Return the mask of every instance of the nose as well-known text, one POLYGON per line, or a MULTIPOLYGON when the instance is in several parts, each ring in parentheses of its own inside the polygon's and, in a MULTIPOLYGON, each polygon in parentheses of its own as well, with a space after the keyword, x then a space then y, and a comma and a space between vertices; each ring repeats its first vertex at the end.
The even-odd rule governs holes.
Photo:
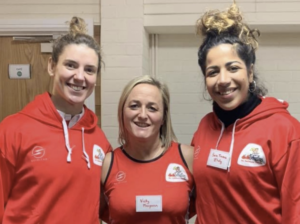
POLYGON ((230 84, 231 81, 230 74, 228 74, 228 72, 224 70, 221 70, 219 75, 218 84, 224 86, 228 86, 226 85, 230 84))
POLYGON ((78 80, 79 81, 83 81, 84 79, 84 70, 83 70, 79 68, 79 70, 78 68, 75 72, 74 79, 78 80))
POLYGON ((139 118, 142 119, 146 119, 147 117, 147 111, 145 107, 141 107, 139 114, 139 118))

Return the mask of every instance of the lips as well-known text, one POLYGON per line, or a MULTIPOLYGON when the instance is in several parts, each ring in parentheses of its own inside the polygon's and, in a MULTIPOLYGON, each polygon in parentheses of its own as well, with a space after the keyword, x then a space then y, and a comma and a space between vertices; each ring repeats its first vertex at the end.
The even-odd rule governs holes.
POLYGON ((138 122, 134 122, 136 126, 137 125, 139 127, 145 128, 143 127, 149 127, 150 125, 146 123, 138 122))
POLYGON ((233 89, 231 89, 220 91, 218 93, 223 96, 229 95, 230 94, 236 90, 234 87, 233 89))
POLYGON ((66 84, 75 91, 80 91, 84 89, 85 89, 85 87, 72 84, 68 84, 70 83, 66 84))

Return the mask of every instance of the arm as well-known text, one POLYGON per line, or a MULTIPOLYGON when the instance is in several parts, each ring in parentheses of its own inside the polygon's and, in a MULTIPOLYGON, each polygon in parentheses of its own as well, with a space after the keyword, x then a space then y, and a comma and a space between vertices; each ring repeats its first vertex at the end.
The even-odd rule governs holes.
MULTIPOLYGON (((182 154, 188 166, 190 172, 193 174, 193 162, 194 148, 191 146, 185 145, 181 145, 181 148, 182 154)), ((195 192, 194 187, 191 192, 190 199, 189 214, 189 218, 191 218, 196 214, 195 203, 195 192)))
POLYGON ((181 148, 182 154, 186 162, 190 172, 193 174, 193 162, 194 148, 192 146, 184 145, 182 143, 181 148))
POLYGON ((1 224, 3 219, 5 208, 6 205, 8 200, 14 177, 15 173, 15 171, 14 167, 5 156, 4 153, 4 137, 1 137, 0 148, 0 224, 1 224))
POLYGON ((293 224, 300 223, 300 177, 299 179, 300 173, 300 138, 289 143, 288 148, 286 152, 278 162, 274 164, 273 168, 278 185, 279 190, 282 204, 282 223, 289 224, 293 224))
POLYGON ((101 178, 101 183, 100 202, 100 218, 106 222, 108 223, 109 219, 109 210, 108 205, 106 199, 105 201, 104 188, 105 182, 108 176, 108 173, 110 169, 112 158, 112 152, 110 152, 106 154, 106 155, 103 162, 101 178))

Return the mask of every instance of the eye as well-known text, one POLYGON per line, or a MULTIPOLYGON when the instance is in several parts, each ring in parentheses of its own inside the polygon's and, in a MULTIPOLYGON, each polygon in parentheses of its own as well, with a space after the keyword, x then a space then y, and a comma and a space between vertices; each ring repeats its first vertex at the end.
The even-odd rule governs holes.
POLYGON ((86 67, 85 70, 88 74, 95 74, 96 72, 96 68, 94 67, 86 67))
POLYGON ((233 66, 232 65, 229 69, 230 72, 237 72, 239 69, 239 67, 233 66))
POLYGON ((65 64, 68 69, 74 69, 76 67, 74 63, 70 62, 68 62, 65 64))
POLYGON ((211 77, 215 76, 218 72, 217 70, 211 70, 207 72, 206 75, 207 77, 211 77))
POLYGON ((155 112, 159 110, 155 107, 153 106, 150 106, 149 109, 150 112, 155 112))
POLYGON ((130 104, 129 107, 130 109, 134 110, 138 108, 138 104, 130 104))

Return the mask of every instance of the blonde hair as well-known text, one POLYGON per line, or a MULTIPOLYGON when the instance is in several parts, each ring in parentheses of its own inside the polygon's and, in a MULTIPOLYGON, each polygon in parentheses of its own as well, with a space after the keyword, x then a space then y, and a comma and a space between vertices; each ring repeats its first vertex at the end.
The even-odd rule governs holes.
POLYGON ((128 141, 128 136, 126 130, 124 126, 123 115, 124 106, 127 99, 129 95, 134 87, 140 84, 147 84, 155 86, 159 89, 163 100, 163 119, 164 121, 161 127, 160 132, 160 137, 162 142, 162 146, 168 148, 171 144, 172 141, 177 141, 175 134, 172 127, 170 109, 170 96, 169 91, 167 86, 151 76, 146 75, 144 76, 140 76, 130 81, 124 88, 119 101, 118 108, 119 135, 118 141, 120 145, 125 145, 128 141))

